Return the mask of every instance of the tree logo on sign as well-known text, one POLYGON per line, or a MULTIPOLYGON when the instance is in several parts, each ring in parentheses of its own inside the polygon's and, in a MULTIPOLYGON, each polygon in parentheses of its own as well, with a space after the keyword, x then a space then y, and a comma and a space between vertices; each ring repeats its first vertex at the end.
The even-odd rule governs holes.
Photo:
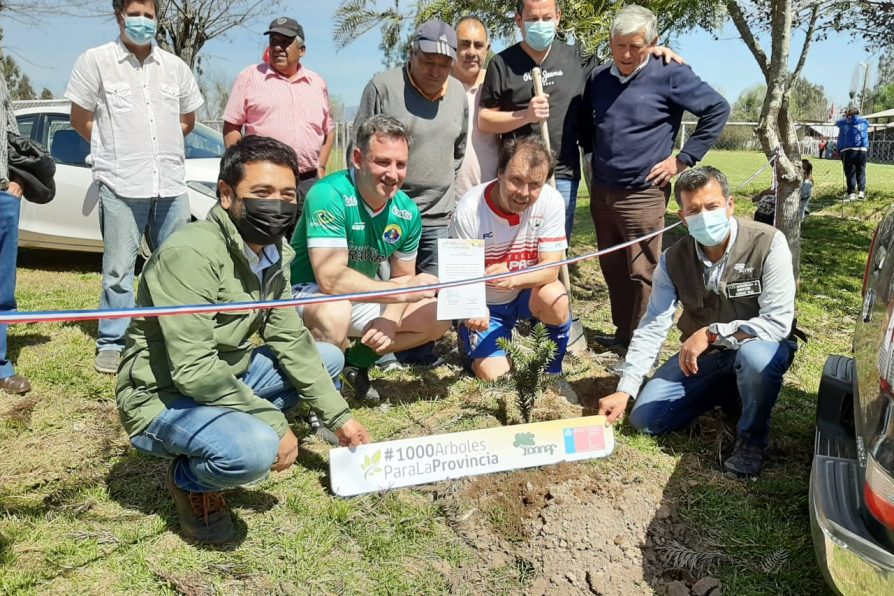
POLYGON ((381 460, 381 450, 377 450, 372 456, 368 454, 364 456, 364 461, 360 468, 364 474, 364 480, 368 480, 368 478, 381 472, 383 468, 378 464, 381 460))

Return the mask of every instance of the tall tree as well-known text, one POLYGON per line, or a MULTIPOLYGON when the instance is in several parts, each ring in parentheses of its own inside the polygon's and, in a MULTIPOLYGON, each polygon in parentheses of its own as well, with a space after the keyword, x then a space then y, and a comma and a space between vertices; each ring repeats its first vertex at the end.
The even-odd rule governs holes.
MULTIPOLYGON (((485 23, 494 38, 510 41, 517 35, 514 20, 517 2, 512 0, 341 0, 335 15, 334 38, 338 47, 343 48, 359 37, 376 28, 381 31, 380 46, 383 52, 383 61, 388 67, 402 61, 410 31, 417 25, 435 17, 451 24, 472 13, 485 23)), ((561 5, 563 14, 559 36, 582 44, 586 53, 596 53, 604 57, 608 55, 608 29, 613 15, 623 4, 613 0, 562 0, 561 5)), ((640 4, 653 10, 659 18, 659 31, 662 39, 699 26, 708 27, 722 17, 720 5, 714 0, 706 2, 670 0, 640 0, 640 4)))
POLYGON ((0 67, 10 95, 11 100, 33 100, 37 97, 27 74, 23 73, 21 69, 12 56, 8 55, 4 55, 0 60, 0 67))
POLYGON ((158 28, 157 41, 165 49, 175 54, 185 61, 192 68, 197 69, 199 52, 209 40, 225 35, 233 29, 241 26, 262 12, 270 12, 281 5, 281 0, 158 0, 158 28))

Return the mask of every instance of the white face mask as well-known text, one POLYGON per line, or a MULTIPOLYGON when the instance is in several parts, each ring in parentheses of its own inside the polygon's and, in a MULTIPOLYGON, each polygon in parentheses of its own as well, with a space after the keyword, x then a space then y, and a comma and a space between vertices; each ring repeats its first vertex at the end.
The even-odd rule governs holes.
POLYGON ((689 233, 695 240, 704 246, 716 246, 722 243, 726 238, 729 233, 731 225, 730 220, 726 213, 727 209, 723 207, 710 210, 706 210, 694 215, 684 217, 689 233))

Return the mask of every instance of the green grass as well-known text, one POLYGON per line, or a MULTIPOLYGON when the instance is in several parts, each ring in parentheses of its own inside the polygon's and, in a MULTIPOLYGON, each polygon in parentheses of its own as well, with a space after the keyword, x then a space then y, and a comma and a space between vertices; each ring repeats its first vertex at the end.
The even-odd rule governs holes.
MULTIPOLYGON (((118 423, 114 403, 114 380, 91 370, 96 323, 17 325, 10 329, 11 354, 19 371, 31 380, 35 390, 24 400, 0 395, 0 594, 84 593, 367 593, 371 594, 518 593, 532 580, 532 570, 524 562, 514 561, 473 578, 456 574, 479 557, 461 537, 432 491, 422 488, 348 499, 333 498, 328 490, 326 447, 312 441, 302 452, 300 466, 231 495, 239 542, 227 550, 197 548, 184 543, 176 532, 172 503, 163 486, 165 463, 134 454, 118 423)), ((803 251, 798 307, 799 324, 810 336, 810 343, 799 352, 775 411, 772 462, 760 480, 750 483, 726 481, 717 471, 716 434, 673 435, 659 440, 638 435, 621 425, 618 441, 640 454, 643 466, 673 470, 663 495, 702 542, 691 547, 719 553, 712 562, 727 594, 809 594, 825 590, 813 557, 807 518, 807 480, 811 458, 816 391, 824 360, 829 353, 848 353, 855 314, 859 307, 863 264, 874 225, 894 199, 894 167, 869 165, 869 201, 841 206, 837 201, 843 191, 840 163, 815 160, 814 212, 802 227, 803 251)), ((355 412, 378 440, 499 425, 493 390, 464 377, 456 367, 444 366, 432 371, 390 373, 380 382, 391 409, 359 408, 355 412)), ((98 257, 25 251, 20 260, 18 297, 20 310, 95 308, 100 281, 98 257)), ((588 329, 609 330, 607 295, 596 262, 589 261, 576 268, 577 296, 588 329)), ((706 161, 725 170, 736 187, 765 161, 757 153, 715 152, 706 161)), ((590 361, 572 362, 571 381, 596 393, 612 390, 612 374, 590 361)), ((574 251, 580 254, 596 245, 586 197, 579 201, 574 251)), ((630 478, 629 459, 609 459, 579 470, 630 478)), ((747 198, 770 183, 768 170, 737 194, 739 214, 754 210, 747 198)), ((498 508, 483 512, 495 529, 512 531, 511 514, 498 508)), ((295 431, 306 435, 307 429, 296 420, 295 431)), ((664 351, 676 349, 672 339, 664 351)), ((583 395, 592 403, 599 395, 583 395)))

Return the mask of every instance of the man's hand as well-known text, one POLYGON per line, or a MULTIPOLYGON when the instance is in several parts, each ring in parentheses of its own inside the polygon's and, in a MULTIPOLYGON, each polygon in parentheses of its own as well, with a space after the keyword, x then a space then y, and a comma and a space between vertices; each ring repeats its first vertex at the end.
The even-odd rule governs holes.
POLYGON ((685 60, 680 56, 676 54, 673 50, 663 46, 655 46, 650 49, 650 54, 657 57, 663 58, 666 64, 673 61, 679 64, 686 64, 685 60))
POLYGON ((671 156, 666 159, 653 166, 649 174, 645 180, 655 186, 662 187, 669 183, 674 176, 675 176, 689 167, 675 156, 671 156))
POLYGON ((324 178, 326 174, 326 166, 322 165, 319 165, 317 169, 317 177, 320 179, 324 178))
POLYGON ((477 318, 465 319, 462 324, 468 329, 473 332, 483 332, 487 330, 489 326, 489 314, 481 318, 477 318))
POLYGON ((387 318, 383 317, 377 317, 368 323, 360 341, 381 355, 391 345, 397 333, 398 323, 387 318))
POLYGON ((20 199, 23 197, 24 191, 24 184, 20 180, 16 178, 11 180, 7 188, 7 192, 15 196, 20 199))
POLYGON ((349 447, 355 447, 363 444, 367 444, 371 442, 370 436, 366 428, 357 420, 352 418, 347 421, 344 425, 334 432, 338 437, 342 446, 349 447))
POLYGON ((623 392, 617 392, 600 399, 598 403, 598 415, 605 415, 607 424, 612 424, 621 418, 625 412, 629 400, 631 396, 627 393, 623 392))
POLYGON ((548 95, 544 95, 540 96, 534 96, 529 103, 526 109, 526 119, 529 124, 537 124, 548 119, 549 117, 549 106, 548 95))
POLYGON ((698 369, 697 358, 706 351, 710 344, 708 336, 708 327, 703 327, 691 335, 682 345, 679 354, 679 365, 685 376, 690 376, 698 373, 698 369))
POLYGON ((287 429, 285 434, 281 439, 278 453, 271 468, 274 471, 282 471, 293 465, 298 453, 298 441, 291 429, 287 429))
MULTIPOLYGON (((421 273, 410 278, 405 284, 405 287, 411 287, 431 285, 439 283, 439 279, 433 275, 425 273, 421 273)), ((409 303, 416 302, 426 299, 434 298, 437 293, 433 290, 425 290, 418 292, 403 294, 404 301, 409 303)))
MULTIPOLYGON (((494 263, 486 268, 485 273, 486 276, 507 273, 510 271, 506 263, 494 263)), ((487 284, 503 289, 510 290, 514 288, 515 277, 509 277, 503 279, 488 281, 487 284)))

